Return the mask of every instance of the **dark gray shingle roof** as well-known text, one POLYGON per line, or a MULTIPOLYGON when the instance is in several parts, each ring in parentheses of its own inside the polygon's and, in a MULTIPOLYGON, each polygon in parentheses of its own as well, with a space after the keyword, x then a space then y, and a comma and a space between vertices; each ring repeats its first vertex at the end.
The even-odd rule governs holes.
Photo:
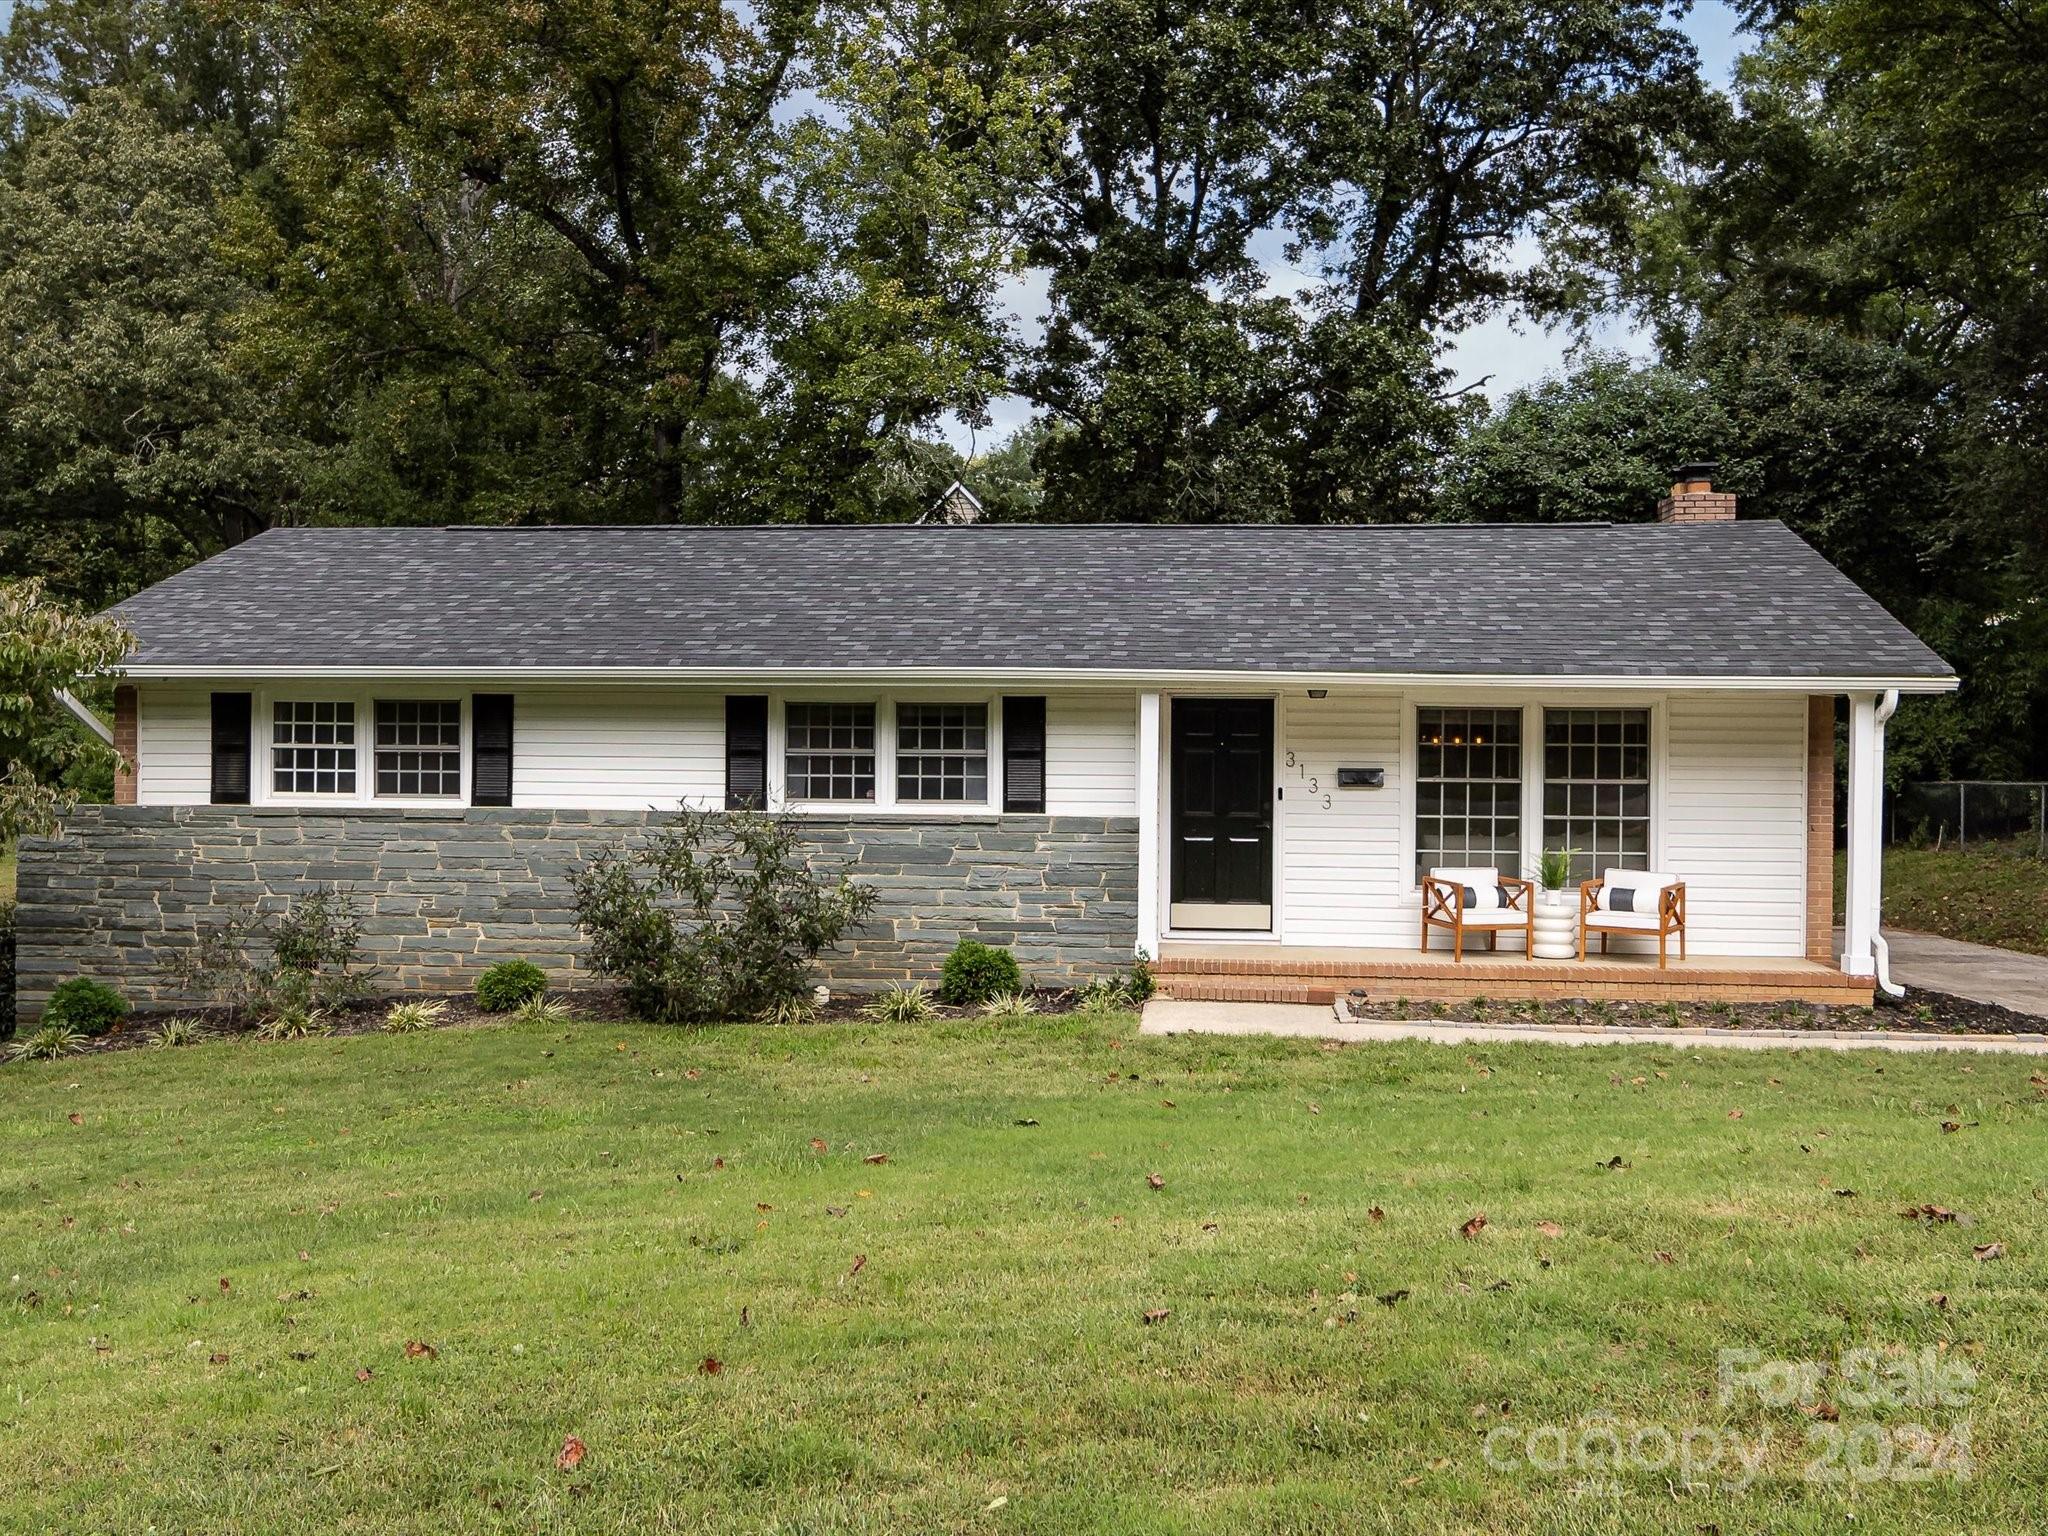
POLYGON ((132 668, 242 668, 898 668, 1492 674, 1502 675, 1945 679, 1947 665, 1787 528, 1772 521, 1688 525, 1356 526, 880 526, 279 529, 262 535, 129 599, 116 610, 140 637, 132 668))

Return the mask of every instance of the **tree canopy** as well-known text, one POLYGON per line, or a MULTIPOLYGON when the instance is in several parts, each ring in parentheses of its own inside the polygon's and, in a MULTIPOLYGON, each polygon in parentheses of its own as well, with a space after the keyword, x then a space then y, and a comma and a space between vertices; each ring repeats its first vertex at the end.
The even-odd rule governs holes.
POLYGON ((554 0, 546 5, 372 0, 19 0, 0 47, 0 570, 102 604, 274 523, 909 519, 964 473, 993 517, 1201 521, 1644 518, 1676 461, 1717 457, 1749 513, 1785 518, 1964 670, 1966 693, 1900 717, 1901 764, 1921 772, 2048 773, 2048 526, 2035 499, 2048 452, 2047 12, 2034 0, 1751 0, 1751 43, 1730 93, 1704 87, 1693 50, 1660 0, 882 0, 554 0), (1446 369, 1450 339, 1503 311, 1566 326, 1624 313, 1647 329, 1654 360, 1590 353, 1565 374, 1493 404, 1446 369), (947 425, 974 431, 973 466, 945 438, 947 425), (997 441, 996 407, 1030 425, 997 441))

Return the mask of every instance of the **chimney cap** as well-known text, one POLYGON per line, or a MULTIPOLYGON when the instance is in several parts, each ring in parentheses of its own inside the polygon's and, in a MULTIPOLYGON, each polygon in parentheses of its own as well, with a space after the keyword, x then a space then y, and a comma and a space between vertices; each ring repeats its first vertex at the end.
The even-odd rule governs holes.
POLYGON ((1719 474, 1721 466, 1720 461, 1696 461, 1679 465, 1674 472, 1674 480, 1681 483, 1703 481, 1711 484, 1719 474))

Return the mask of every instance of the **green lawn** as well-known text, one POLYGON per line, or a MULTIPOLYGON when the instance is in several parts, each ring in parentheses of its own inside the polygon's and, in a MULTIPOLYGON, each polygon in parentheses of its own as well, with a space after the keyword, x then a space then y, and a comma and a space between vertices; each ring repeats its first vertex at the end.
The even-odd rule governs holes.
POLYGON ((1121 1019, 913 1027, 488 1029, 119 1054, 0 1069, 0 1272, 1 1530, 266 1531, 1737 1531, 2023 1529, 2038 1519, 2048 1460, 2048 1106, 2021 1058, 1319 1045, 1315 1042, 1141 1038, 1121 1019), (1802 1395, 1841 1419, 1715 1398, 1718 1349, 1809 1361, 1868 1346, 1969 1364, 1980 1377, 1967 1405, 1859 1408, 1836 1382, 1802 1395), (1769 1438, 1760 1478, 1739 1495, 1663 1471, 1542 1470, 1520 1453, 1545 1425, 1580 1440, 1588 1426, 1769 1438), (1808 1436, 1861 1435, 1863 1466, 1915 1424, 1968 1422, 1975 1477, 1807 1483, 1808 1436), (1965 1214, 1966 1225, 1901 1219, 1923 1201, 1965 1214), (555 1467, 567 1435, 589 1447, 573 1472, 555 1467))
MULTIPOLYGON (((2038 954, 2048 954, 2048 861, 2036 856, 2034 841, 2019 844, 1972 844, 1967 850, 1896 847, 1884 852, 1883 899, 1885 922, 1898 927, 2038 954)), ((1838 907, 1845 884, 1844 859, 1837 855, 1835 891, 1838 907)))

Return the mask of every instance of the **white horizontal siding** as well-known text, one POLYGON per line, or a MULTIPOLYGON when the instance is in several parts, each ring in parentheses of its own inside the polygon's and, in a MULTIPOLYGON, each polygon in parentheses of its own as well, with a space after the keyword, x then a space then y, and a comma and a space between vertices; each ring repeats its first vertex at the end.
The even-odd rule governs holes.
POLYGON ((519 689, 514 704, 514 803, 515 807, 637 810, 672 809, 685 800, 701 809, 724 804, 724 694, 667 689, 519 689))
POLYGON ((211 797, 211 690, 180 685, 152 684, 137 686, 137 804, 148 806, 206 804, 211 797))
POLYGON ((1279 783, 1283 791, 1278 810, 1281 929, 1283 942, 1306 945, 1390 946, 1412 941, 1413 913, 1402 876, 1402 776, 1399 696, 1332 692, 1323 700, 1290 696, 1283 699, 1279 783), (1338 766, 1383 767, 1387 781, 1382 789, 1336 789, 1338 766))
POLYGON ((1046 791, 1048 815, 1129 816, 1136 815, 1136 694, 1128 693, 1065 693, 1046 696, 1046 791))
POLYGON ((1688 951, 1695 954, 1800 956, 1804 951, 1805 895, 1805 701, 1802 696, 1706 695, 1673 697, 1666 705, 1662 863, 1687 883, 1688 951))

